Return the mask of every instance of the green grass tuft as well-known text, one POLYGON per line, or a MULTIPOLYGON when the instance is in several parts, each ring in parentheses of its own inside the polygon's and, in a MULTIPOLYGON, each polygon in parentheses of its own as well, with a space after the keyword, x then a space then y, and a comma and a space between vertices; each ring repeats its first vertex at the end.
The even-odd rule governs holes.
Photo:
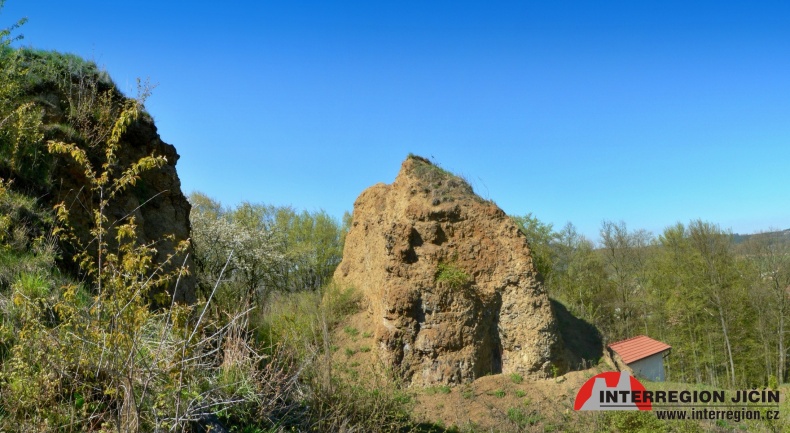
POLYGON ((469 275, 453 263, 439 263, 435 277, 435 281, 445 283, 453 289, 459 289, 464 287, 472 281, 469 275))
POLYGON ((523 382, 523 376, 517 373, 512 373, 510 376, 510 378, 511 382, 515 384, 519 384, 523 382))
POLYGON ((530 426, 534 426, 542 420, 542 416, 538 413, 533 411, 529 412, 523 409, 515 407, 510 407, 507 412, 507 417, 509 421, 510 421, 518 427, 522 429, 530 426))

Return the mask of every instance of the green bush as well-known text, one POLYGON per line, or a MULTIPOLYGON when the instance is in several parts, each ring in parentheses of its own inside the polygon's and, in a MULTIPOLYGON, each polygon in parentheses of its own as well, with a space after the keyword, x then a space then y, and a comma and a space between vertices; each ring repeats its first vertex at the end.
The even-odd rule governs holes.
POLYGON ((319 339, 321 332, 321 320, 322 316, 321 305, 321 294, 314 292, 298 292, 296 293, 275 293, 269 298, 268 303, 257 311, 252 323, 258 340, 263 346, 272 350, 279 346, 287 346, 295 351, 300 359, 306 358, 311 352, 313 347, 319 339))
POLYGON ((311 394, 307 404, 312 408, 308 416, 308 430, 313 431, 363 431, 372 433, 402 431, 408 431, 412 423, 410 416, 414 403, 412 396, 405 392, 393 381, 372 382, 360 376, 347 376, 342 378, 320 374, 327 364, 322 362, 310 381, 311 394))
POLYGON ((42 123, 42 111, 34 102, 29 100, 25 92, 24 82, 29 72, 16 57, 17 50, 2 50, 0 57, 0 120, 0 177, 15 178, 20 182, 25 182, 37 176, 36 170, 42 165, 35 162, 45 159, 47 152, 43 144, 42 123))
POLYGON ((52 282, 50 281, 43 275, 38 273, 23 273, 12 286, 12 290, 16 291, 18 296, 21 296, 32 301, 36 301, 44 299, 49 295, 52 289, 52 282))
MULTIPOLYGON (((93 422, 135 430, 142 425, 150 426, 163 415, 153 408, 163 407, 175 424, 182 422, 188 406, 180 404, 182 390, 191 389, 184 381, 185 371, 182 365, 177 385, 172 379, 169 367, 163 371, 149 368, 150 358, 170 366, 178 365, 177 355, 192 354, 191 335, 179 350, 167 345, 152 343, 150 329, 161 320, 149 309, 147 293, 175 276, 148 271, 155 251, 151 245, 138 245, 134 220, 128 220, 111 233, 104 214, 107 201, 114 193, 135 182, 139 172, 159 165, 156 158, 144 158, 119 176, 112 172, 114 151, 126 127, 137 114, 136 105, 127 105, 127 111, 116 121, 114 139, 106 143, 107 165, 99 172, 94 171, 83 150, 73 144, 52 142, 49 147, 53 152, 68 153, 84 170, 92 184, 93 192, 102 196, 94 213, 93 235, 98 239, 94 256, 84 247, 78 257, 81 268, 96 285, 89 308, 85 308, 79 285, 71 284, 64 287, 55 301, 41 302, 53 289, 53 283, 39 273, 22 273, 13 285, 12 302, 18 313, 18 332, 0 376, 3 406, 13 415, 2 422, 26 429, 38 429, 43 425, 67 425, 76 430, 89 429, 93 422), (110 249, 108 242, 110 235, 117 239, 117 248, 110 249), (162 388, 148 386, 152 380, 162 388)), ((58 207, 59 226, 55 231, 66 242, 77 240, 70 230, 69 211, 62 205, 58 207)), ((181 340, 184 334, 171 319, 179 316, 179 311, 168 314, 168 325, 161 335, 181 340)))
POLYGON ((43 277, 54 272, 55 248, 55 243, 51 233, 53 218, 50 212, 42 210, 35 200, 10 190, 10 182, 0 180, 0 293, 9 288, 11 284, 23 274, 35 274, 43 277))
POLYGON ((663 432, 668 431, 668 426, 657 419, 654 413, 642 411, 613 411, 605 414, 605 419, 610 427, 610 431, 625 432, 663 432))
POLYGON ((85 145, 89 148, 97 147, 106 140, 118 117, 123 112, 125 99, 105 71, 101 70, 93 63, 71 54, 22 48, 18 49, 4 49, 0 54, 0 118, 4 119, 0 128, 0 176, 15 179, 21 188, 36 191, 40 194, 49 190, 55 157, 47 149, 47 140, 63 141, 85 145))
POLYGON ((435 277, 435 281, 444 283, 453 289, 460 289, 465 287, 472 281, 468 274, 461 269, 454 263, 439 263, 435 277))
POLYGON ((362 298, 361 294, 352 287, 341 288, 331 282, 324 290, 322 301, 322 306, 326 311, 326 317, 329 322, 329 327, 334 327, 345 317, 358 311, 360 307, 360 302, 362 298))
MULTIPOLYGON (((8 232, 14 217, 15 199, 0 182, 0 258, 6 262, 34 263, 29 256, 48 258, 49 268, 18 266, 15 272, 3 278, 10 279, 11 294, 0 292, 3 312, 0 379, 0 431, 133 431, 182 430, 209 411, 221 412, 235 420, 265 419, 293 401, 289 394, 297 381, 287 375, 296 370, 289 367, 288 357, 264 358, 246 341, 245 315, 235 315, 218 324, 206 315, 211 297, 202 306, 171 305, 170 309, 152 310, 149 294, 177 279, 179 268, 167 273, 153 265, 154 244, 139 244, 134 217, 112 225, 108 223, 104 210, 117 193, 135 184, 141 172, 162 166, 162 157, 146 156, 128 167, 117 167, 117 151, 126 128, 141 114, 139 101, 125 101, 100 147, 104 163, 96 167, 81 144, 50 141, 49 150, 70 157, 82 168, 97 206, 92 209, 92 248, 85 248, 71 229, 71 215, 64 205, 57 206, 57 224, 52 233, 76 247, 79 266, 90 289, 75 283, 60 284, 51 271, 54 256, 41 236, 29 243, 29 232, 8 232)), ((180 243, 175 254, 185 251, 187 243, 180 243)))

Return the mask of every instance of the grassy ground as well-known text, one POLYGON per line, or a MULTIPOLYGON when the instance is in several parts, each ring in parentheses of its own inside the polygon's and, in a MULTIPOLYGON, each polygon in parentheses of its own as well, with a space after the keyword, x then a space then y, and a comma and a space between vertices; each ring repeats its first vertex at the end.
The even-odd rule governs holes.
MULTIPOLYGON (((576 393, 583 383, 594 375, 609 368, 603 365, 588 370, 573 372, 559 378, 534 381, 520 380, 518 376, 496 375, 481 378, 470 384, 453 388, 447 387, 424 388, 416 391, 415 417, 436 425, 450 427, 462 432, 611 432, 779 432, 790 431, 790 408, 785 397, 790 388, 786 386, 780 388, 781 402, 777 410, 781 419, 774 421, 765 420, 767 408, 760 408, 762 420, 728 420, 659 420, 654 412, 577 412, 572 409, 576 393)), ((700 390, 713 388, 681 383, 645 383, 647 390, 700 390)), ((731 391, 726 398, 730 399, 731 391)))
MULTIPOLYGON (((333 362, 337 375, 347 382, 380 390, 396 390, 405 398, 410 400, 412 425, 407 431, 475 433, 490 432, 684 432, 779 432, 790 431, 790 409, 786 396, 790 387, 784 386, 779 389, 781 397, 779 411, 780 419, 776 421, 690 420, 659 420, 655 412, 582 412, 573 410, 576 394, 581 386, 596 374, 613 369, 603 362, 589 369, 574 371, 559 377, 540 380, 530 380, 514 374, 502 374, 483 377, 469 384, 454 387, 440 386, 421 388, 403 388, 394 383, 381 366, 371 328, 373 321, 364 311, 349 317, 335 329, 332 340, 333 362)), ((652 391, 715 390, 711 387, 673 382, 657 382, 641 381, 647 389, 652 391)), ((733 394, 729 391, 726 398, 733 394)))

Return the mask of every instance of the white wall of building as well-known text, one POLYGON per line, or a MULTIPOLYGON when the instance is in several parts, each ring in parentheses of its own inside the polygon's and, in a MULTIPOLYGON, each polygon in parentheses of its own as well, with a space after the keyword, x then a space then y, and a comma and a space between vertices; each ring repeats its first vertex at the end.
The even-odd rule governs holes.
POLYGON ((652 381, 665 381, 665 374, 663 362, 663 353, 658 353, 646 358, 633 362, 627 365, 633 370, 635 376, 652 381))

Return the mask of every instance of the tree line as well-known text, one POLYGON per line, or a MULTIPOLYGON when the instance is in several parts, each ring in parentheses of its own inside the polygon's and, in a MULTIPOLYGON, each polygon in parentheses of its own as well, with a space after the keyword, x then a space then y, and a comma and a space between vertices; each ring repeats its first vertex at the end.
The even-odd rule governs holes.
POLYGON ((217 295, 223 304, 231 305, 240 298, 263 306, 270 294, 277 292, 317 291, 327 284, 341 259, 344 236, 350 222, 350 215, 345 216, 343 225, 323 210, 314 212, 303 211, 299 212, 289 206, 277 206, 244 202, 234 207, 224 207, 217 201, 200 192, 193 192, 189 199, 193 207, 190 215, 198 288, 205 296, 217 286, 217 295))
MULTIPOLYGON (((530 242, 534 261, 550 296, 564 304, 573 314, 595 325, 608 343, 644 334, 672 345, 673 349, 666 362, 669 380, 728 387, 764 385, 789 381, 787 324, 790 313, 790 239, 781 231, 738 237, 714 223, 699 220, 667 226, 658 236, 644 229, 629 229, 625 222, 602 221, 597 243, 581 235, 571 222, 558 229, 529 214, 514 218, 530 242)), ((199 289, 205 297, 216 287, 217 305, 229 306, 244 298, 250 305, 265 306, 271 294, 319 290, 327 284, 341 259, 344 237, 349 228, 351 216, 347 213, 341 223, 324 212, 299 212, 290 207, 247 203, 228 208, 200 192, 190 195, 192 234, 199 289)))
POLYGON ((515 219, 530 242, 536 264, 550 296, 562 302, 571 312, 598 327, 608 343, 643 334, 670 344, 673 348, 666 362, 669 380, 729 387, 772 385, 788 381, 787 349, 787 326, 790 295, 790 241, 783 232, 769 232, 752 235, 737 244, 735 235, 714 223, 700 220, 668 226, 657 236, 643 229, 632 230, 623 222, 603 221, 599 230, 600 240, 596 243, 580 234, 571 222, 557 230, 530 214, 515 219))

